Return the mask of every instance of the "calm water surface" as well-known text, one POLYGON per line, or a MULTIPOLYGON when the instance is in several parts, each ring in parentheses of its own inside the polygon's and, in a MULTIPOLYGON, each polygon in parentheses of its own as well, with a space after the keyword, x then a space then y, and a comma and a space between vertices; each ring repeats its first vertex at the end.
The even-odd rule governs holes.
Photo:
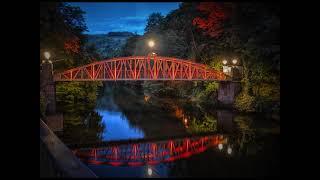
MULTIPOLYGON (((108 164, 95 165, 84 161, 99 177, 194 177, 198 176, 225 177, 257 177, 276 176, 280 175, 280 120, 273 119, 272 115, 262 114, 238 114, 229 110, 202 107, 193 103, 184 101, 180 99, 161 99, 144 94, 138 90, 133 90, 127 87, 119 87, 115 88, 105 88, 100 94, 93 106, 89 107, 85 104, 77 107, 64 107, 64 130, 60 137, 66 144, 83 144, 100 142, 123 141, 135 139, 144 139, 147 144, 162 142, 164 144, 177 137, 181 138, 188 137, 192 143, 193 138, 200 134, 207 133, 223 138, 223 143, 212 146, 200 153, 191 154, 187 157, 167 162, 134 166, 126 165, 115 166, 108 164)), ((127 146, 125 141, 123 146, 127 146)))

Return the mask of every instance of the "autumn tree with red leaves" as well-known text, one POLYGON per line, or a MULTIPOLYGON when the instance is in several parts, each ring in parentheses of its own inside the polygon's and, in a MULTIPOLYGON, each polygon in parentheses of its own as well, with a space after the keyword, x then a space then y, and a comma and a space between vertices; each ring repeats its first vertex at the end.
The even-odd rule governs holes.
POLYGON ((206 2, 201 2, 198 6, 197 9, 206 17, 198 17, 194 18, 192 23, 196 26, 204 31, 204 33, 210 35, 210 36, 215 38, 220 36, 224 29, 223 28, 223 23, 230 17, 231 11, 231 4, 229 3, 206 2))
POLYGON ((85 12, 78 7, 72 6, 66 3, 58 2, 41 2, 40 5, 40 61, 41 64, 43 57, 43 51, 48 51, 52 54, 51 59, 54 61, 58 59, 61 60, 54 64, 54 68, 57 70, 67 69, 73 66, 87 64, 88 60, 88 57, 84 55, 86 51, 84 44, 86 37, 84 33, 87 29, 83 15, 85 12))
POLYGON ((79 53, 80 49, 80 39, 76 37, 75 38, 69 39, 65 41, 64 45, 64 49, 69 53, 79 53))

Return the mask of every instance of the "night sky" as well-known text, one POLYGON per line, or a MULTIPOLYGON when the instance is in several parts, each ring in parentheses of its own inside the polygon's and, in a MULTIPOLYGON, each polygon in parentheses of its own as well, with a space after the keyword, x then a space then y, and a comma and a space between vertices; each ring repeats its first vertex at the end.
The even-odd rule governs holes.
POLYGON ((143 34, 147 19, 150 14, 154 12, 158 12, 165 16, 172 10, 178 9, 180 3, 176 2, 172 2, 152 3, 143 2, 135 3, 120 2, 118 3, 69 3, 70 5, 79 7, 87 13, 84 15, 88 30, 87 34, 105 34, 109 32, 120 31, 127 31, 135 33, 135 32, 141 35, 143 34))

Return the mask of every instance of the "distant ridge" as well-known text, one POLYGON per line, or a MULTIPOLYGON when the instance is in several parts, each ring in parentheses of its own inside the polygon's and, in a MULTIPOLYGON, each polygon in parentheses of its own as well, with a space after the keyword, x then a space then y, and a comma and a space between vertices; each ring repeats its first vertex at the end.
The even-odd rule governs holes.
POLYGON ((119 56, 122 46, 126 43, 127 39, 135 35, 134 33, 130 32, 122 31, 124 32, 111 32, 104 34, 87 34, 88 41, 86 45, 89 46, 93 45, 96 47, 97 51, 102 58, 110 58, 119 56))
POLYGON ((135 34, 131 32, 127 32, 125 31, 123 32, 110 32, 106 35, 109 36, 132 36, 135 34))

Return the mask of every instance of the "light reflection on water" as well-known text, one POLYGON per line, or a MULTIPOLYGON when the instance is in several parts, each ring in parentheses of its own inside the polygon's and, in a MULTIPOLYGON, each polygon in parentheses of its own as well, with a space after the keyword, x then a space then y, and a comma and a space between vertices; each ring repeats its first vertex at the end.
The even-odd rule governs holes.
POLYGON ((102 140, 105 141, 118 140, 129 139, 133 139, 144 138, 144 134, 142 130, 138 128, 130 126, 128 119, 120 112, 111 111, 105 110, 96 110, 102 118, 101 123, 105 125, 105 129, 103 131, 102 136, 102 140))
POLYGON ((121 166, 117 167, 105 165, 93 165, 89 164, 88 167, 93 170, 96 174, 103 175, 99 177, 138 177, 151 178, 164 177, 168 177, 168 166, 164 164, 152 165, 141 166, 135 167, 121 166))
MULTIPOLYGON (((197 176, 207 176, 224 177, 237 176, 252 177, 279 174, 278 166, 279 158, 279 146, 278 137, 273 135, 277 132, 269 119, 256 118, 249 116, 238 115, 228 110, 217 110, 216 114, 206 110, 202 111, 195 107, 184 106, 180 105, 169 105, 156 102, 155 99, 149 98, 146 103, 144 96, 132 95, 125 93, 125 95, 105 95, 97 100, 103 103, 97 103, 97 107, 94 111, 101 116, 99 121, 101 129, 95 130, 95 124, 91 123, 93 128, 89 128, 88 132, 96 133, 101 132, 101 141, 108 141, 157 137, 176 137, 176 135, 193 134, 200 132, 220 132, 227 133, 230 138, 227 144, 223 144, 219 145, 215 148, 182 160, 178 160, 170 163, 162 163, 154 165, 145 165, 136 167, 103 165, 98 165, 88 164, 89 168, 93 170, 99 177, 174 177, 197 176), (174 110, 167 111, 161 110, 169 107, 174 110)), ((80 128, 70 133, 76 126, 72 126, 64 132, 74 136, 75 142, 88 142, 80 138, 87 136, 84 133, 86 129, 80 128)), ((178 104, 176 99, 172 99, 172 101, 178 104)))

